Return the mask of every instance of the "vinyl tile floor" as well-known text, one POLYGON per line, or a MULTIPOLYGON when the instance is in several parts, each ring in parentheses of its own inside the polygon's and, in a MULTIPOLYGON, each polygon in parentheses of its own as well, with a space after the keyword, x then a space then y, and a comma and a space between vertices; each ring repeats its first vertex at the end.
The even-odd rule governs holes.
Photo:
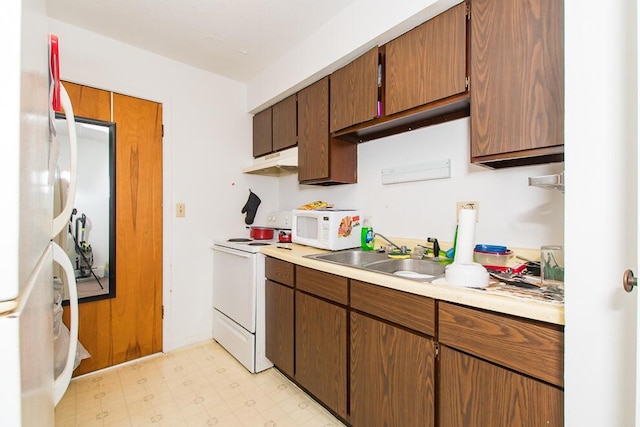
POLYGON ((319 427, 342 426, 344 425, 274 368, 252 375, 223 348, 213 340, 164 354, 156 355, 74 379, 54 412, 57 427, 123 426, 173 426, 286 427, 319 427))

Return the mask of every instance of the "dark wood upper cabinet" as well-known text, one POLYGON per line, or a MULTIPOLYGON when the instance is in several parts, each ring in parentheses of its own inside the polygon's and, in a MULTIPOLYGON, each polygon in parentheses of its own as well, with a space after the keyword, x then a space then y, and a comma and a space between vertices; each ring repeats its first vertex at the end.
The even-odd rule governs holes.
POLYGON ((334 132, 338 130, 374 119, 378 114, 378 76, 379 48, 375 47, 344 67, 331 74, 330 97, 330 131, 334 132))
MULTIPOLYGON (((467 3, 463 2, 382 46, 378 50, 381 65, 382 83, 379 95, 377 86, 370 90, 368 96, 381 100, 382 114, 372 119, 353 124, 338 130, 332 126, 333 136, 342 140, 358 143, 381 138, 456 119, 469 116, 470 112, 468 85, 468 32, 467 3)), ((369 69, 354 64, 351 72, 359 71, 362 79, 368 79, 369 69)))
POLYGON ((465 92, 467 72, 466 67, 466 3, 461 3, 386 44, 385 49, 385 114, 390 115, 457 94, 465 92))
POLYGON ((272 108, 269 108, 254 115, 253 120, 253 157, 259 157, 272 152, 272 108))
POLYGON ((254 115, 253 120, 253 156, 258 157, 287 148, 297 145, 297 116, 296 93, 272 106, 254 115))
POLYGON ((273 138, 272 143, 273 147, 273 151, 279 151, 283 149, 295 146, 297 143, 297 95, 294 94, 276 104, 272 108, 272 132, 273 138))
POLYGON ((330 137, 329 130, 329 78, 328 76, 301 90, 298 94, 298 177, 301 184, 317 184, 326 185, 352 183, 357 182, 357 146, 352 143, 338 140, 330 137))
POLYGON ((563 36, 564 2, 557 0, 472 0, 470 29, 471 35, 471 85, 471 162, 493 167, 501 167, 563 161, 564 107, 564 40, 563 36))

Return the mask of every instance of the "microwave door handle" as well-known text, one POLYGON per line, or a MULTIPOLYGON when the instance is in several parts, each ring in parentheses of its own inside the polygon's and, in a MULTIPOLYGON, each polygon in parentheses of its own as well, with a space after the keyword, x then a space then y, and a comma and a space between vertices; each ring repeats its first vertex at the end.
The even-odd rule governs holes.
POLYGON ((250 253, 245 252, 232 249, 218 246, 214 246, 213 250, 216 251, 227 253, 233 255, 240 256, 246 258, 250 258, 252 254, 250 253))

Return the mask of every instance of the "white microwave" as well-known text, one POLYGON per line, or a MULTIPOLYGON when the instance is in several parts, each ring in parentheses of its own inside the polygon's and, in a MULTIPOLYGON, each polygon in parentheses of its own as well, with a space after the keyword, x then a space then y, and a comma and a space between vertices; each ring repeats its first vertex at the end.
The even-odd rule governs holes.
POLYGON ((293 210, 292 233, 292 242, 323 249, 334 250, 339 250, 359 247, 361 243, 362 213, 357 210, 343 210, 328 209, 324 210, 293 210))

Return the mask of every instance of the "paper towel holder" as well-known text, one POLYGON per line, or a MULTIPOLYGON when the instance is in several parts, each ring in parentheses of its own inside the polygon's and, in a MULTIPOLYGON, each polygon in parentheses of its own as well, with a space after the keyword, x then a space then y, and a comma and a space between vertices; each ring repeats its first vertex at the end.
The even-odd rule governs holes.
POLYGON ((535 186, 541 188, 558 190, 564 193, 564 171, 557 174, 534 177, 528 177, 529 186, 535 186))
POLYGON ((473 209, 462 209, 459 214, 459 224, 456 241, 456 252, 453 263, 445 267, 445 279, 447 283, 452 285, 476 288, 484 288, 488 286, 489 282, 489 275, 485 267, 478 263, 473 262, 473 244, 477 211, 473 209))

